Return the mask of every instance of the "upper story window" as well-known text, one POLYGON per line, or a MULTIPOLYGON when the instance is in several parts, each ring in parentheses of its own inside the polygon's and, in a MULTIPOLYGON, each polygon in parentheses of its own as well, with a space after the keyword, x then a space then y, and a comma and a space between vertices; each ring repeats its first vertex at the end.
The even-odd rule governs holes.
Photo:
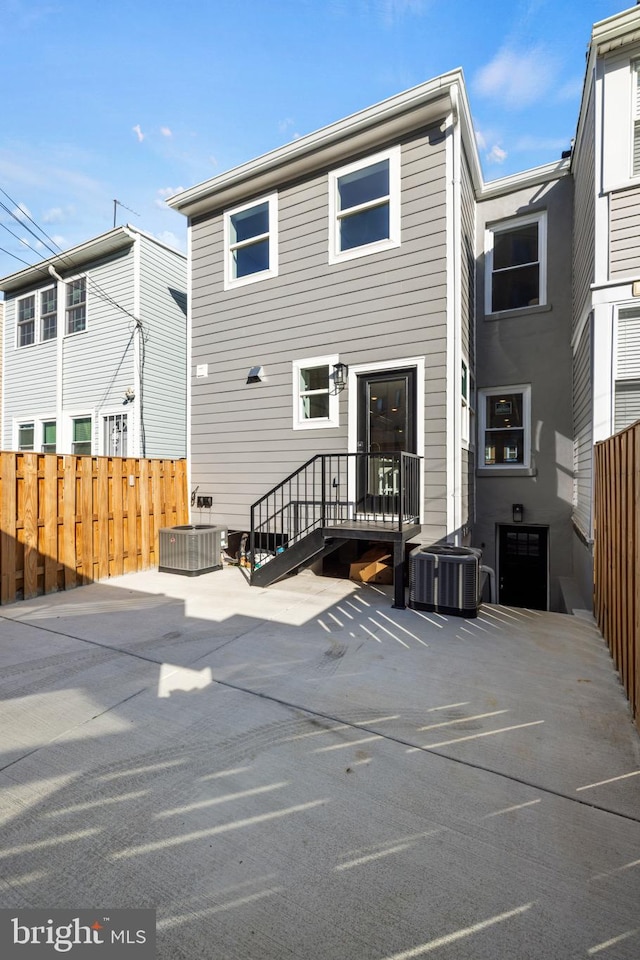
POLYGON ((225 252, 225 289, 276 276, 278 272, 277 231, 277 194, 258 201, 250 203, 226 212, 224 218, 225 252))
POLYGON ((485 312, 490 313, 513 310, 546 304, 546 216, 544 212, 536 215, 506 221, 488 229, 486 240, 486 283, 485 312))
POLYGON ((499 388, 489 388, 479 391, 480 433, 483 455, 479 463, 479 467, 492 468, 530 467, 530 385, 499 388))
POLYGON ((338 426, 338 396, 333 377, 333 369, 338 360, 337 355, 293 362, 293 429, 308 429, 338 426))
POLYGON ((40 292, 40 336, 43 341, 54 339, 57 335, 57 287, 52 287, 40 292))
POLYGON ((331 173, 329 177, 329 205, 330 221, 329 244, 329 262, 336 262, 361 256, 400 245, 400 146, 386 152, 349 165, 331 173))
POLYGON ((17 343, 18 347, 28 346, 35 343, 35 334, 36 330, 35 317, 35 310, 36 296, 33 294, 26 297, 21 298, 18 302, 17 337, 17 343))
POLYGON ((67 291, 66 298, 66 333, 71 334, 85 331, 86 327, 86 277, 83 277, 67 282, 66 287, 67 291))

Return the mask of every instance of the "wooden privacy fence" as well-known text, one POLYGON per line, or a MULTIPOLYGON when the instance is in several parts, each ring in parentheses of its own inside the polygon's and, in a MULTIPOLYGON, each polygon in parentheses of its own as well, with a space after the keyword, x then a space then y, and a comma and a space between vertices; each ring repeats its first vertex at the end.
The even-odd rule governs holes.
POLYGON ((158 532, 161 527, 188 523, 186 461, 99 457, 33 453, 1 452, 0 460, 0 603, 4 604, 85 584, 112 576, 146 569, 158 563, 158 532))
POLYGON ((640 420, 632 426, 595 446, 594 525, 595 529, 594 608, 598 624, 608 645, 630 702, 635 723, 640 730, 640 434, 640 420))

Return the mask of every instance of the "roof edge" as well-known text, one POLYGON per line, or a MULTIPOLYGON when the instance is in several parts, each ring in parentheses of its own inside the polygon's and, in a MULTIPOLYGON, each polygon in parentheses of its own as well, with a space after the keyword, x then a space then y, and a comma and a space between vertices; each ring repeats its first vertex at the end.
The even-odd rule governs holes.
POLYGON ((517 190, 556 180, 568 175, 570 171, 570 157, 550 162, 546 164, 485 183, 478 195, 478 201, 490 199, 511 193, 517 190))

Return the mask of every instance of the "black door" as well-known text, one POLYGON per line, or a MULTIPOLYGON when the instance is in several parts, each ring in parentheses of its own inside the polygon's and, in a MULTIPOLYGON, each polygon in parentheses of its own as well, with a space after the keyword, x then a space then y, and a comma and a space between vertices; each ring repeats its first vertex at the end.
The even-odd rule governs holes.
POLYGON ((548 558, 547 554, 548 534, 548 527, 527 526, 519 525, 499 525, 499 593, 498 600, 502 604, 533 609, 546 610, 548 606, 548 558))
POLYGON ((358 376, 358 453, 370 454, 359 461, 357 499, 358 509, 371 513, 398 513, 398 499, 400 458, 388 455, 401 452, 416 453, 416 369, 407 369, 358 376))

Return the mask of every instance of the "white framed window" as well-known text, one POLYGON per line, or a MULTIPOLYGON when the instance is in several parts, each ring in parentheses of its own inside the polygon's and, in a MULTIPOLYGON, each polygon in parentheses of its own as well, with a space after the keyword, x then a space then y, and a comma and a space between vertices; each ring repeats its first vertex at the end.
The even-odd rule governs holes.
POLYGON ((470 441, 471 413, 472 409, 471 380, 467 362, 464 358, 461 362, 461 440, 464 447, 468 448, 470 441))
POLYGON ((334 263, 366 255, 401 245, 401 219, 400 176, 401 160, 400 145, 387 151, 343 167, 329 174, 329 262, 334 263))
POLYGON ((67 335, 83 332, 86 330, 87 316, 87 299, 86 278, 85 276, 66 282, 66 321, 65 326, 67 335))
POLYGON ((249 203, 224 212, 225 275, 223 286, 227 289, 278 276, 277 198, 277 193, 249 203))
POLYGON ((17 426, 17 449, 20 451, 35 451, 35 424, 32 420, 31 422, 20 422, 17 426))
POLYGON ((36 305, 36 295, 32 294, 21 298, 17 301, 17 347, 29 346, 35 343, 36 331, 36 319, 35 315, 36 305))
POLYGON ((334 381, 334 368, 338 361, 338 355, 293 361, 293 429, 311 429, 337 427, 339 423, 339 396, 334 381))
POLYGON ((92 416, 72 417, 72 443, 71 445, 72 453, 78 455, 91 455, 92 451, 92 416))
POLYGON ((45 453, 55 453, 57 448, 57 425, 55 420, 45 420, 40 423, 41 433, 41 450, 45 453))
POLYGON ((485 247, 486 276, 485 281, 485 313, 501 312, 546 304, 546 211, 537 214, 508 220, 487 229, 485 247))
POLYGON ((634 309, 620 309, 616 318, 614 355, 615 359, 615 371, 613 423, 614 433, 623 430, 640 419, 640 310, 634 309))
POLYGON ((479 440, 481 447, 478 458, 479 468, 497 469, 526 468, 530 467, 531 405, 531 385, 516 385, 503 387, 487 388, 478 391, 479 415, 479 440))
POLYGON ((55 339, 57 335, 57 287, 53 286, 44 290, 40 291, 40 340, 44 341, 55 339))

